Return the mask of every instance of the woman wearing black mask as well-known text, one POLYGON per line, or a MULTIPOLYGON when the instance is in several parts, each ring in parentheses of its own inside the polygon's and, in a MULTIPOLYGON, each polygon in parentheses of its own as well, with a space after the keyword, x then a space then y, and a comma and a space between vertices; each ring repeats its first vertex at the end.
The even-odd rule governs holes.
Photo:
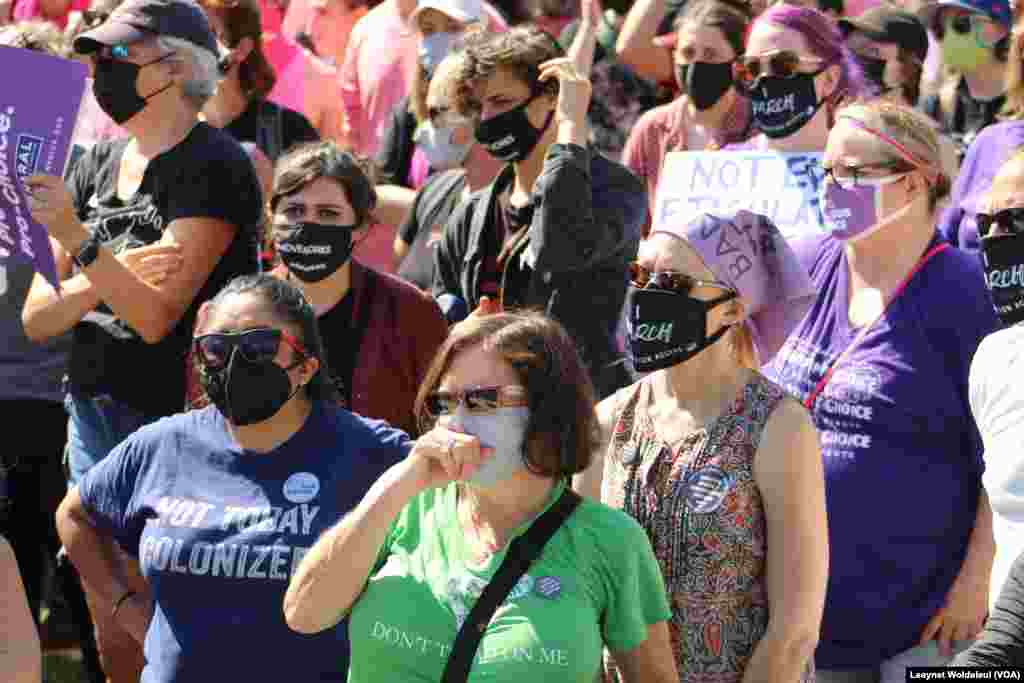
POLYGON ((747 42, 746 53, 735 63, 734 75, 736 84, 751 100, 753 120, 761 135, 731 149, 759 149, 783 152, 820 152, 824 149, 836 107, 844 100, 857 98, 869 92, 860 71, 833 20, 819 11, 780 2, 754 20, 747 42))
POLYGON ((277 163, 270 203, 273 242, 283 263, 274 272, 299 287, 315 309, 332 366, 331 379, 344 406, 361 415, 383 419, 411 433, 416 432, 413 404, 418 387, 433 357, 447 333, 447 326, 435 302, 412 285, 363 265, 351 258, 354 245, 367 234, 377 199, 373 186, 360 161, 326 141, 297 147, 277 163))
POLYGON ((638 370, 651 373, 598 405, 603 444, 586 472, 576 478, 576 490, 633 515, 648 530, 673 608, 669 628, 681 681, 813 681, 812 658, 824 601, 828 561, 824 484, 817 434, 807 411, 756 370, 776 352, 813 300, 810 280, 776 227, 761 216, 742 211, 729 217, 705 215, 683 226, 657 226, 633 262, 627 305, 631 354, 638 370))
POLYGON ((134 433, 69 491, 57 514, 58 531, 84 582, 102 595, 109 615, 145 648, 146 667, 141 679, 158 683, 241 680, 344 681, 347 664, 348 638, 345 625, 311 637, 295 635, 287 627, 281 607, 290 576, 319 535, 357 504, 375 480, 408 453, 408 436, 384 423, 351 414, 336 406, 313 308, 296 288, 271 275, 249 275, 231 281, 201 312, 191 350, 205 390, 214 405, 169 417, 134 433), (118 546, 138 559, 147 589, 139 591, 114 562, 118 546))
POLYGON ((575 337, 601 396, 630 381, 615 338, 625 292, 627 263, 635 253, 647 204, 642 185, 629 171, 588 147, 586 118, 591 86, 550 36, 535 28, 522 26, 469 45, 457 88, 459 112, 479 117, 474 137, 492 156, 508 164, 492 184, 471 196, 450 218, 437 249, 437 266, 433 292, 451 322, 465 317, 470 310, 478 314, 523 307, 539 307, 564 325, 575 337))
POLYGON ((724 0, 696 0, 687 4, 676 22, 675 47, 673 53, 675 76, 682 94, 675 101, 646 112, 636 124, 623 151, 622 162, 646 183, 651 215, 654 213, 657 187, 664 158, 669 152, 718 148, 746 139, 752 131, 749 100, 739 94, 733 86, 732 70, 734 61, 743 51, 743 42, 751 19, 749 7, 724 0))
MULTIPOLYGON (((253 166, 236 140, 199 120, 199 112, 217 88, 217 41, 201 8, 189 0, 131 0, 120 6, 103 24, 75 38, 74 48, 93 59, 95 100, 111 118, 131 134, 131 138, 99 143, 77 161, 67 182, 52 176, 28 177, 29 209, 53 239, 61 292, 36 275, 21 313, 27 337, 38 342, 72 331, 71 351, 64 404, 69 413, 67 460, 73 484, 129 434, 145 424, 182 410, 186 395, 185 358, 198 307, 233 277, 256 269, 258 227, 262 224, 260 188, 253 166), (129 260, 135 247, 145 247, 174 265, 159 282, 148 282, 130 269, 129 260)), ((143 661, 138 645, 109 617, 111 606, 86 583, 105 671, 112 683, 137 680, 143 661)))

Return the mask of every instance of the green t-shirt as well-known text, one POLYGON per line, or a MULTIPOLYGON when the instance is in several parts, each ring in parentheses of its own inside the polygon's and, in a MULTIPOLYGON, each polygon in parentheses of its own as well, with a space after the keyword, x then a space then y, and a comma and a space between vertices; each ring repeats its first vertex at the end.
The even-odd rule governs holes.
MULTIPOLYGON (((546 545, 542 554, 495 613, 480 644, 470 674, 469 681, 529 683, 593 683, 600 666, 603 645, 613 652, 630 651, 646 639, 648 625, 669 619, 671 614, 660 570, 645 532, 629 515, 586 498, 546 545)), ((348 683, 391 681, 436 683, 440 680, 457 631, 480 594, 503 560, 507 547, 483 565, 475 565, 456 515, 456 485, 425 491, 413 499, 394 521, 366 587, 350 613, 349 630, 352 651, 348 683)), ((565 487, 564 482, 555 487, 547 506, 554 502, 565 487)), ((524 532, 530 526, 525 523, 514 535, 524 532)))

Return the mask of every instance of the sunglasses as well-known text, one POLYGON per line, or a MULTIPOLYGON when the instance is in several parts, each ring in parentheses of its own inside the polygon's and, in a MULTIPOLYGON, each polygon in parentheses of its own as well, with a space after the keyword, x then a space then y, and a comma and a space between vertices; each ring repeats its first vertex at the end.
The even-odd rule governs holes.
POLYGON ((976 221, 979 237, 987 237, 994 226, 998 227, 1001 234, 1024 234, 1024 207, 1016 207, 1002 210, 993 214, 981 213, 976 213, 976 221))
POLYGON ((519 385, 506 385, 504 386, 481 387, 458 392, 437 391, 428 395, 425 402, 425 406, 429 414, 433 417, 452 415, 460 405, 464 405, 466 410, 470 414, 485 414, 490 413, 502 407, 519 407, 528 405, 526 388, 519 385))
POLYGON ((932 28, 937 38, 942 41, 947 26, 956 33, 960 35, 968 35, 972 33, 976 36, 979 44, 984 47, 992 47, 1005 36, 1005 31, 1002 26, 981 14, 965 12, 952 12, 948 10, 939 14, 932 28))
POLYGON ((260 363, 271 361, 276 357, 282 340, 300 357, 292 366, 285 369, 291 369, 300 363, 308 355, 301 343, 289 334, 281 330, 270 328, 259 328, 233 333, 211 333, 196 337, 194 341, 194 353, 201 364, 208 370, 219 370, 227 365, 235 349, 239 350, 244 358, 251 362, 260 363))
MULTIPOLYGON (((773 76, 783 78, 791 78, 804 72, 799 71, 801 63, 808 63, 821 64, 824 60, 812 57, 804 57, 790 50, 779 50, 759 56, 742 56, 733 62, 733 72, 734 82, 742 88, 750 89, 758 79, 764 76, 773 76)), ((823 71, 825 67, 809 73, 816 76, 823 71)))
POLYGON ((690 295, 693 289, 700 286, 713 287, 733 291, 726 285, 718 282, 701 280, 688 275, 672 271, 654 271, 636 262, 631 262, 629 266, 630 274, 630 283, 634 286, 640 288, 652 288, 675 292, 686 295, 690 295))

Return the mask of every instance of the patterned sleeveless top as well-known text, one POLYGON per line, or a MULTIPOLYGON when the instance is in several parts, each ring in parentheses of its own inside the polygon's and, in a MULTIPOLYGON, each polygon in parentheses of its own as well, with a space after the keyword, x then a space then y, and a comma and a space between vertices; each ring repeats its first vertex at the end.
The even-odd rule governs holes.
MULTIPOLYGON (((784 390, 759 374, 746 385, 727 411, 708 425, 694 431, 679 442, 674 450, 656 435, 648 413, 652 393, 648 379, 619 391, 613 436, 606 459, 601 495, 602 502, 631 514, 646 529, 662 571, 672 610, 669 630, 682 683, 739 683, 754 649, 768 628, 769 608, 765 579, 766 523, 761 496, 754 477, 753 462, 767 418, 785 395, 784 390)), ((621 681, 613 662, 606 660, 606 681, 621 681)), ((813 681, 813 664, 800 680, 813 681)))

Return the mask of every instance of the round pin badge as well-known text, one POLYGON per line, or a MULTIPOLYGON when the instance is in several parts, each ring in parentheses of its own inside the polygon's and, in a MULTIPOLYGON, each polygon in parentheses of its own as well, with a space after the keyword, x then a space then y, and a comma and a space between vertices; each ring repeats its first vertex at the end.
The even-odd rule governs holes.
POLYGON ((296 472, 288 477, 283 486, 283 495, 287 501, 297 504, 306 503, 312 500, 318 495, 320 488, 320 483, 317 476, 308 472, 296 472))
POLYGON ((534 583, 534 592, 540 597, 551 600, 556 598, 561 594, 562 586, 560 579, 554 576, 545 576, 537 579, 534 583))
POLYGON ((624 464, 630 464, 636 460, 639 450, 638 444, 634 441, 631 441, 623 446, 621 459, 624 464))

